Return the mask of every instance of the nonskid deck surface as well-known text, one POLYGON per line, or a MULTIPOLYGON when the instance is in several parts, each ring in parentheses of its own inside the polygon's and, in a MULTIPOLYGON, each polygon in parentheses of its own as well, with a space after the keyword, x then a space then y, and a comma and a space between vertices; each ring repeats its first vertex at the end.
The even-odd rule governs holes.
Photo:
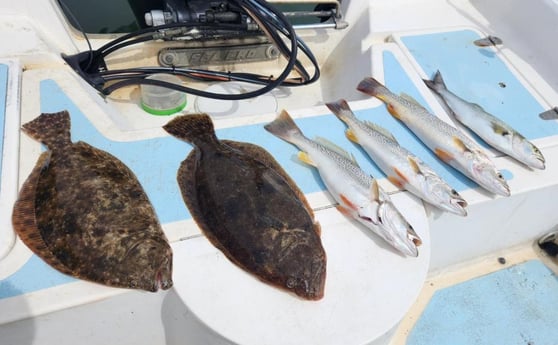
POLYGON ((537 259, 516 265, 440 290, 436 292, 408 337, 407 345, 423 345, 452 344, 459 345, 476 344, 480 345, 499 344, 515 345, 526 344, 554 344, 556 340, 556 327, 558 316, 554 308, 558 303, 558 276, 537 259))

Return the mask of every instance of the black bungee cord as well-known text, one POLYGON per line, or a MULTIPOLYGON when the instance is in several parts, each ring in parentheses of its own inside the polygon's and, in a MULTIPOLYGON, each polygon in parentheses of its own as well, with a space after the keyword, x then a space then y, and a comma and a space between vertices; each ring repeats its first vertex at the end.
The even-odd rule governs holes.
POLYGON ((151 85, 160 86, 202 97, 225 100, 240 100, 259 96, 268 92, 279 86, 289 87, 307 85, 318 80, 320 74, 317 60, 307 46, 296 34, 293 27, 282 13, 261 0, 236 0, 235 2, 257 23, 259 27, 287 60, 287 64, 280 75, 276 77, 243 72, 222 72, 199 69, 170 67, 142 67, 114 70, 109 70, 104 62, 106 56, 118 50, 131 45, 159 39, 171 39, 178 36, 191 35, 202 35, 205 30, 212 30, 211 34, 222 33, 243 33, 247 30, 247 26, 243 24, 181 23, 173 23, 141 29, 137 31, 123 35, 107 43, 96 50, 92 50, 87 36, 83 33, 89 45, 89 50, 73 56, 64 56, 67 62, 90 84, 103 94, 108 95, 120 88, 133 85, 151 85), (145 78, 155 73, 167 73, 186 77, 191 79, 205 81, 240 81, 263 86, 259 89, 245 93, 233 94, 224 94, 205 91, 168 82, 145 78), (314 73, 311 77, 297 58, 298 48, 306 55, 313 66, 314 73), (298 72, 300 78, 288 78, 293 69, 298 72), (283 42, 281 35, 290 40, 290 47, 283 42))

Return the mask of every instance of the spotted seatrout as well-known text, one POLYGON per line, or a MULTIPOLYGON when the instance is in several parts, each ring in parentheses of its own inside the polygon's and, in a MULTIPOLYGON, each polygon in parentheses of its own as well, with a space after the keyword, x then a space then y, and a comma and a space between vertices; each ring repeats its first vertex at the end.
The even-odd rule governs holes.
POLYGON ((499 151, 512 157, 524 164, 530 167, 538 169, 545 169, 545 160, 540 150, 517 131, 500 119, 485 111, 482 107, 475 103, 469 102, 456 95, 447 89, 441 73, 437 71, 433 80, 424 80, 425 84, 438 95, 439 95, 451 110, 456 119, 474 132, 491 146, 499 151))
POLYGON ((509 187, 502 175, 496 168, 494 164, 482 148, 456 128, 441 120, 408 96, 399 96, 393 93, 373 78, 367 78, 359 83, 357 90, 380 99, 385 103, 390 114, 401 121, 428 147, 443 161, 457 169, 487 190, 498 195, 506 196, 510 195, 509 187))
POLYGON ((317 168, 322 179, 328 190, 339 204, 336 208, 344 214, 355 219, 371 230, 400 252, 410 256, 418 256, 417 246, 421 245, 421 240, 412 227, 399 212, 391 201, 388 195, 378 185, 377 181, 367 174, 357 165, 356 161, 345 152, 343 153, 331 143, 322 138, 311 140, 305 137, 294 121, 287 112, 283 111, 273 122, 265 125, 265 129, 280 138, 296 146, 303 151, 298 154, 301 160, 317 168))
POLYGON ((363 122, 356 117, 345 100, 325 104, 331 111, 348 126, 346 133, 349 139, 360 144, 372 159, 382 170, 393 184, 400 188, 405 189, 438 208, 463 216, 467 214, 465 208, 468 203, 432 169, 420 159, 399 144, 390 132, 376 124, 367 121, 363 122))

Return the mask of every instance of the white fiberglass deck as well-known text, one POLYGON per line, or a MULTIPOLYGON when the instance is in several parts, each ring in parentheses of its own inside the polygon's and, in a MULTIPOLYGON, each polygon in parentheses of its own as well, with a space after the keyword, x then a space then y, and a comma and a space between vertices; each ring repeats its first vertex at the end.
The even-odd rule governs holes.
MULTIPOLYGON (((7 112, 6 125, 27 121, 41 113, 69 109, 72 115, 74 140, 83 140, 115 154, 135 171, 152 201, 176 252, 175 261, 175 289, 165 293, 152 294, 107 288, 75 280, 58 273, 34 256, 18 241, 0 262, 0 338, 8 344, 70 343, 171 344, 185 343, 200 344, 254 343, 266 335, 266 343, 315 343, 388 344, 399 320, 405 320, 393 341, 412 344, 424 344, 423 338, 443 339, 444 333, 431 330, 438 305, 436 299, 427 307, 431 294, 419 294, 428 271, 427 285, 457 264, 461 265, 529 243, 558 223, 558 215, 551 200, 558 190, 558 127, 555 121, 542 121, 537 114, 558 104, 557 75, 547 75, 554 65, 557 46, 549 44, 557 33, 558 4, 549 0, 527 5, 519 1, 343 1, 349 28, 343 33, 304 32, 304 37, 324 63, 321 83, 303 92, 273 94, 273 107, 288 109, 306 134, 327 136, 354 154, 362 167, 375 176, 384 176, 362 151, 343 137, 344 125, 328 112, 323 103, 346 97, 357 116, 377 122, 390 129, 402 144, 426 161, 467 199, 469 216, 463 218, 435 210, 396 190, 385 178, 381 182, 417 225, 425 242, 418 260, 402 259, 357 226, 340 217, 314 171, 291 158, 297 150, 263 131, 262 125, 275 117, 274 109, 241 116, 223 114, 215 119, 219 137, 258 143, 270 151, 306 193, 320 220, 330 256, 325 301, 301 306, 298 299, 268 287, 240 272, 207 244, 188 214, 173 183, 177 165, 186 156, 189 146, 166 136, 159 126, 167 121, 144 114, 136 103, 115 99, 103 100, 60 62, 59 51, 74 52, 73 41, 84 50, 84 42, 68 34, 52 4, 15 4, 2 0, 0 6, 10 15, 0 16, 1 36, 13 44, 0 49, 0 56, 16 63, 9 66, 17 83, 17 107, 7 112), (476 185, 452 169, 444 166, 408 131, 388 114, 382 103, 358 93, 354 88, 361 79, 372 74, 394 91, 408 93, 446 121, 452 121, 420 79, 429 77, 439 68, 454 90, 500 115, 537 144, 548 160, 545 171, 533 171, 491 150, 497 164, 511 184, 512 197, 498 198, 479 190, 476 185), (490 33, 504 39, 504 45, 497 48, 478 48, 471 41, 490 33), (272 309, 260 327, 252 327, 260 313, 272 309), (254 290, 270 296, 271 300, 249 299, 254 290), (67 331, 67 323, 78 318, 84 320, 67 331), (377 309, 390 304, 395 307, 386 314, 377 309), (352 308, 365 317, 356 321, 352 308), (216 265, 207 271, 199 265, 216 265), (234 289, 242 292, 238 301, 234 289), (532 26, 532 17, 540 19, 532 26), (211 281, 203 278, 211 272, 211 281)), ((3 153, 1 198, 5 198, 5 186, 21 184, 41 147, 12 129, 4 135, 4 150, 10 137, 20 139, 19 161, 11 160, 19 176, 9 174, 8 153, 3 153)), ((530 282, 548 278, 551 285, 553 277, 536 263, 516 267, 530 277, 530 282)), ((465 289, 485 294, 478 284, 498 281, 498 277, 468 281, 465 289)), ((2 228, 2 245, 9 250, 14 233, 2 228)), ((1 203, 2 220, 10 218, 12 204, 1 203)), ((468 279, 497 269, 480 265, 468 279)), ((462 290, 459 285, 443 294, 448 302, 462 290)), ((527 334, 524 342, 546 343, 547 337, 535 338, 527 334)), ((483 307, 469 309, 483 320, 483 307)), ((189 99, 187 111, 195 111, 196 100, 189 99)), ((482 331, 504 332, 499 326, 482 331)), ((471 302, 487 303, 484 295, 471 302)), ((457 280, 444 283, 450 289, 457 280)))

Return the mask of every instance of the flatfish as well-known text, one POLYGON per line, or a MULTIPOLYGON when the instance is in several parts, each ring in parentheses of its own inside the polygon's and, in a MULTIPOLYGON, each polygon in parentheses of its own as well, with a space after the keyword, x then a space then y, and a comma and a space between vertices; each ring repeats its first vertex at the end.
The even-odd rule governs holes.
POLYGON ((233 263, 267 283, 292 292, 305 299, 316 300, 323 298, 326 273, 326 255, 321 242, 319 225, 314 219, 313 213, 303 194, 287 174, 267 151, 255 144, 217 139, 210 116, 203 114, 178 116, 163 127, 174 136, 193 144, 194 148, 180 166, 176 177, 184 200, 192 216, 211 243, 225 254, 233 263))
POLYGON ((154 291, 171 288, 172 284, 172 252, 151 204, 132 171, 115 157, 84 142, 72 143, 70 133, 70 117, 67 111, 55 113, 44 113, 32 121, 23 125, 22 131, 47 146, 48 150, 42 153, 36 165, 22 187, 14 207, 12 218, 14 228, 24 243, 43 260, 60 272, 82 279, 115 287, 132 288, 154 291))

